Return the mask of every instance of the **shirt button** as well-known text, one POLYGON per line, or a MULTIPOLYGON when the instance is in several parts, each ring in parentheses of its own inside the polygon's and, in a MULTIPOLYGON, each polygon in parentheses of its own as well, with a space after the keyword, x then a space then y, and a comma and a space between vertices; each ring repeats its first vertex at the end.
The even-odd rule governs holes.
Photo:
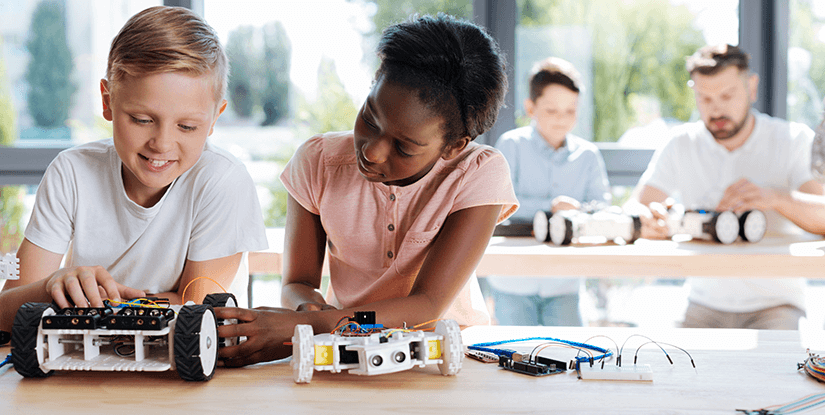
POLYGON ((395 228, 393 224, 389 224, 388 226, 388 230, 390 231, 394 231, 395 228))
POLYGON ((396 199, 396 198, 395 194, 391 194, 389 198, 390 198, 391 201, 395 201, 396 199))
POLYGON ((394 256, 392 251, 388 251, 387 254, 388 258, 393 258, 393 256, 394 256))

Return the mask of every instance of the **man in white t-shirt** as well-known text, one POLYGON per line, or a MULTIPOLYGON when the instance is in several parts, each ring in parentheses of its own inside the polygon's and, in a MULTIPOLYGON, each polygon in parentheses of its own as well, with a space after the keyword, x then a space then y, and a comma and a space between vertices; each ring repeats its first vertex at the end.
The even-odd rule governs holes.
MULTIPOLYGON (((675 128, 668 143, 658 150, 640 181, 637 193, 639 202, 651 208, 654 220, 643 220, 643 238, 665 238, 668 231, 661 220, 666 217, 661 205, 669 196, 690 209, 732 210, 737 212, 758 209, 790 221, 803 230, 817 234, 825 234, 825 203, 820 195, 824 194, 822 185, 813 180, 810 167, 813 132, 806 126, 761 114, 750 107, 756 99, 758 76, 749 71, 747 54, 736 47, 728 45, 704 46, 686 61, 701 121, 675 128)), ((683 326, 770 329, 798 329, 798 319, 804 315, 804 281, 800 278, 766 279, 720 278, 692 278, 688 280, 692 290, 683 326)))

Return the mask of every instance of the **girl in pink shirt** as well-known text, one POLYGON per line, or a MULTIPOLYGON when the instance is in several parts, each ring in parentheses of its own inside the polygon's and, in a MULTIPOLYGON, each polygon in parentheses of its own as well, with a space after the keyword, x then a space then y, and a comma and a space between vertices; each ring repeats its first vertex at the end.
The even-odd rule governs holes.
POLYGON ((220 350, 228 366, 234 366, 286 357, 292 349, 283 343, 290 340, 295 324, 311 324, 316 332, 330 332, 339 320, 360 310, 375 311, 379 322, 387 326, 413 325, 439 318, 452 318, 464 325, 490 322, 483 305, 474 307, 472 297, 481 298, 473 273, 496 226, 518 208, 505 158, 495 149, 472 141, 494 124, 507 88, 505 64, 493 39, 477 26, 445 15, 421 17, 386 29, 377 50, 381 61, 372 90, 357 117, 353 131, 314 136, 300 147, 280 177, 289 193, 281 304, 289 309, 260 308, 253 310, 227 308, 218 310, 218 317, 238 320, 240 324, 223 326, 218 330, 221 337, 247 336, 247 342, 220 350), (331 287, 326 299, 319 291, 323 262, 328 249, 331 287))

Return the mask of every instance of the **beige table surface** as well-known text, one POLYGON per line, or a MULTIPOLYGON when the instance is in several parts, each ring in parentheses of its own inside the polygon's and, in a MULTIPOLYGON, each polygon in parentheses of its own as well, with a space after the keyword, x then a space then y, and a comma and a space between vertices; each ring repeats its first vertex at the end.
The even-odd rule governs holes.
MULTIPOLYGON (((825 392, 825 385, 797 371, 796 363, 804 361, 806 346, 821 351, 825 348, 822 332, 732 330, 728 329, 664 329, 517 327, 487 326, 464 329, 464 344, 543 335, 581 342, 595 334, 608 335, 620 344, 632 334, 641 334, 688 349, 697 365, 697 370, 692 369, 686 354, 666 346, 674 362, 671 366, 660 350, 650 346, 642 348, 638 362, 650 364, 654 371, 653 382, 579 381, 574 372, 542 377, 532 377, 502 370, 495 365, 465 359, 460 374, 450 377, 441 376, 435 367, 418 368, 393 374, 365 377, 343 373, 316 372, 310 384, 298 385, 293 382, 291 368, 287 360, 236 369, 219 368, 211 382, 184 382, 173 372, 59 372, 46 379, 23 379, 12 369, 0 368, 0 414, 148 414, 161 413, 316 414, 349 413, 463 414, 542 413, 597 414, 733 414, 736 408, 753 409, 790 402, 809 394, 825 392)), ((631 338, 625 347, 624 364, 628 365, 643 339, 631 338)), ((568 349, 548 349, 547 356, 569 361, 575 353, 568 349)), ((612 342, 597 337, 590 343, 612 348, 612 342)), ((529 352, 528 344, 515 347, 529 352)), ((9 347, 3 347, 0 352, 8 354, 9 347)))
MULTIPOLYGON (((698 240, 678 242, 670 240, 666 241, 640 240, 630 245, 619 245, 611 243, 574 245, 562 247, 538 242, 531 237, 492 237, 477 269, 477 275, 620 277, 663 277, 712 276, 769 277, 785 276, 792 277, 825 278, 825 238, 801 232, 789 233, 770 233, 758 243, 738 241, 730 245, 698 240)), ((267 251, 249 253, 250 274, 281 273, 283 246, 283 228, 267 230, 270 247, 267 251)))

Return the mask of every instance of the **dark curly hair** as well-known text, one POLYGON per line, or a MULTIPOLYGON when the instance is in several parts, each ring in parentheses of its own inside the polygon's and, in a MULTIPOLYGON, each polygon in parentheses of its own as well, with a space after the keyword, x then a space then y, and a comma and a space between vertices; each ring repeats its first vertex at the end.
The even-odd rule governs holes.
POLYGON ((443 118, 445 145, 466 136, 474 139, 492 127, 503 103, 508 84, 505 69, 506 63, 495 40, 477 25, 442 13, 435 17, 427 15, 422 17, 414 16, 407 21, 385 28, 377 49, 381 64, 375 75, 376 80, 383 78, 417 91, 419 100, 435 114, 443 118))

